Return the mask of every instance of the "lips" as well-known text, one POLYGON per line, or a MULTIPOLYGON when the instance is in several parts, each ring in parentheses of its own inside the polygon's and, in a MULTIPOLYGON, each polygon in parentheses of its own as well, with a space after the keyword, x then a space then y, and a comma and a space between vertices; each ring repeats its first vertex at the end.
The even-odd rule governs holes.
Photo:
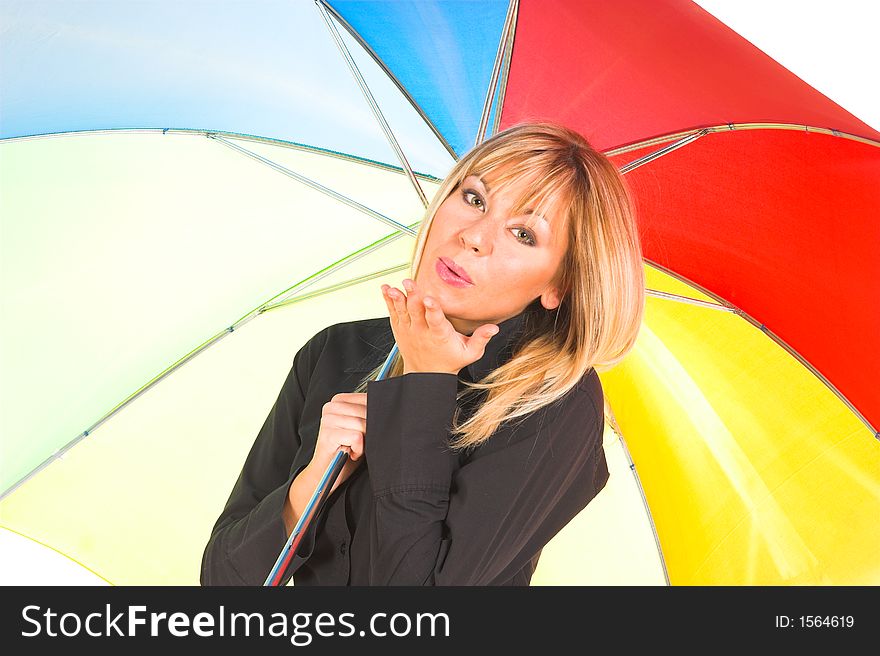
POLYGON ((456 264, 453 260, 444 257, 440 257, 439 260, 456 275, 465 281, 471 284, 474 284, 464 269, 456 264))

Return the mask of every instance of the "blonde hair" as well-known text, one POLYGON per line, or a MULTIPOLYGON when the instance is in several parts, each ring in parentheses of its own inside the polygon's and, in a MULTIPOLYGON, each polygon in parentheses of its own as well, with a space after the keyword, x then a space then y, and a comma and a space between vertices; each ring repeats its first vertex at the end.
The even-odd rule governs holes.
MULTIPOLYGON (((473 391, 488 390, 486 398, 468 420, 459 425, 460 404, 453 420, 451 447, 457 449, 475 448, 489 439, 503 422, 528 415, 562 398, 593 368, 601 372, 617 364, 634 346, 644 313, 645 283, 640 243, 631 193, 621 174, 605 155, 595 150, 581 134, 555 123, 520 123, 491 136, 457 161, 428 206, 418 232, 411 262, 411 278, 415 279, 433 219, 439 207, 468 175, 493 176, 492 191, 524 183, 524 190, 512 211, 517 214, 532 206, 537 214, 566 220, 569 246, 554 280, 561 293, 561 303, 555 310, 546 310, 537 299, 524 310, 523 330, 508 361, 475 383, 463 381, 467 388, 458 394, 459 400, 473 391)), ((386 377, 403 375, 403 361, 399 353, 394 357, 386 377)), ((365 378, 355 391, 366 391, 368 381, 377 379, 381 365, 365 378)))

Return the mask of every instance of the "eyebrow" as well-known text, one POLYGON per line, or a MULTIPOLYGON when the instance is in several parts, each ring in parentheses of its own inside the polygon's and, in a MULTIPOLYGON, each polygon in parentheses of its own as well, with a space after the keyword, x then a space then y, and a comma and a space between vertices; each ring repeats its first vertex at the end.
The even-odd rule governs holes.
MULTIPOLYGON (((530 208, 523 209, 523 214, 532 214, 538 217, 538 219, 543 220, 547 225, 549 229, 550 223, 548 219, 542 215, 536 213, 534 209, 530 208)), ((487 193, 490 193, 491 189, 481 177, 477 176, 477 179, 485 189, 487 193)))
POLYGON ((532 214, 538 217, 538 219, 543 220, 549 227, 550 223, 548 219, 542 215, 537 213, 531 208, 527 208, 522 212, 525 214, 532 214))

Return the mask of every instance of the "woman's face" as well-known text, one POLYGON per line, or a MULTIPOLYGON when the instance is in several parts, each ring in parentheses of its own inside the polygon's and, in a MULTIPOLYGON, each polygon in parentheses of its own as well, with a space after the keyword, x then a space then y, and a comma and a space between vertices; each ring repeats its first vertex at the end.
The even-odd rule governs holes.
POLYGON ((555 309, 562 298, 552 282, 559 270, 568 246, 568 236, 563 221, 553 217, 540 218, 534 214, 512 215, 512 206, 523 189, 514 185, 502 194, 493 190, 491 175, 484 179, 470 174, 438 208, 425 245, 416 279, 420 291, 438 301, 446 316, 458 332, 469 335, 484 323, 499 323, 520 313, 539 296, 545 309, 555 309), (451 276, 443 260, 450 261, 465 271, 470 283, 451 276))

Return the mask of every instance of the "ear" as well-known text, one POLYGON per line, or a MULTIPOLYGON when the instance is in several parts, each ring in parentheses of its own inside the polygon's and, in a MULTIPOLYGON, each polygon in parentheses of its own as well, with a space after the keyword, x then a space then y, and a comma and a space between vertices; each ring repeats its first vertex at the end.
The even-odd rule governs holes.
POLYGON ((541 303, 544 308, 548 310, 556 309, 561 304, 561 295, 558 289, 554 287, 550 287, 540 296, 541 303))

